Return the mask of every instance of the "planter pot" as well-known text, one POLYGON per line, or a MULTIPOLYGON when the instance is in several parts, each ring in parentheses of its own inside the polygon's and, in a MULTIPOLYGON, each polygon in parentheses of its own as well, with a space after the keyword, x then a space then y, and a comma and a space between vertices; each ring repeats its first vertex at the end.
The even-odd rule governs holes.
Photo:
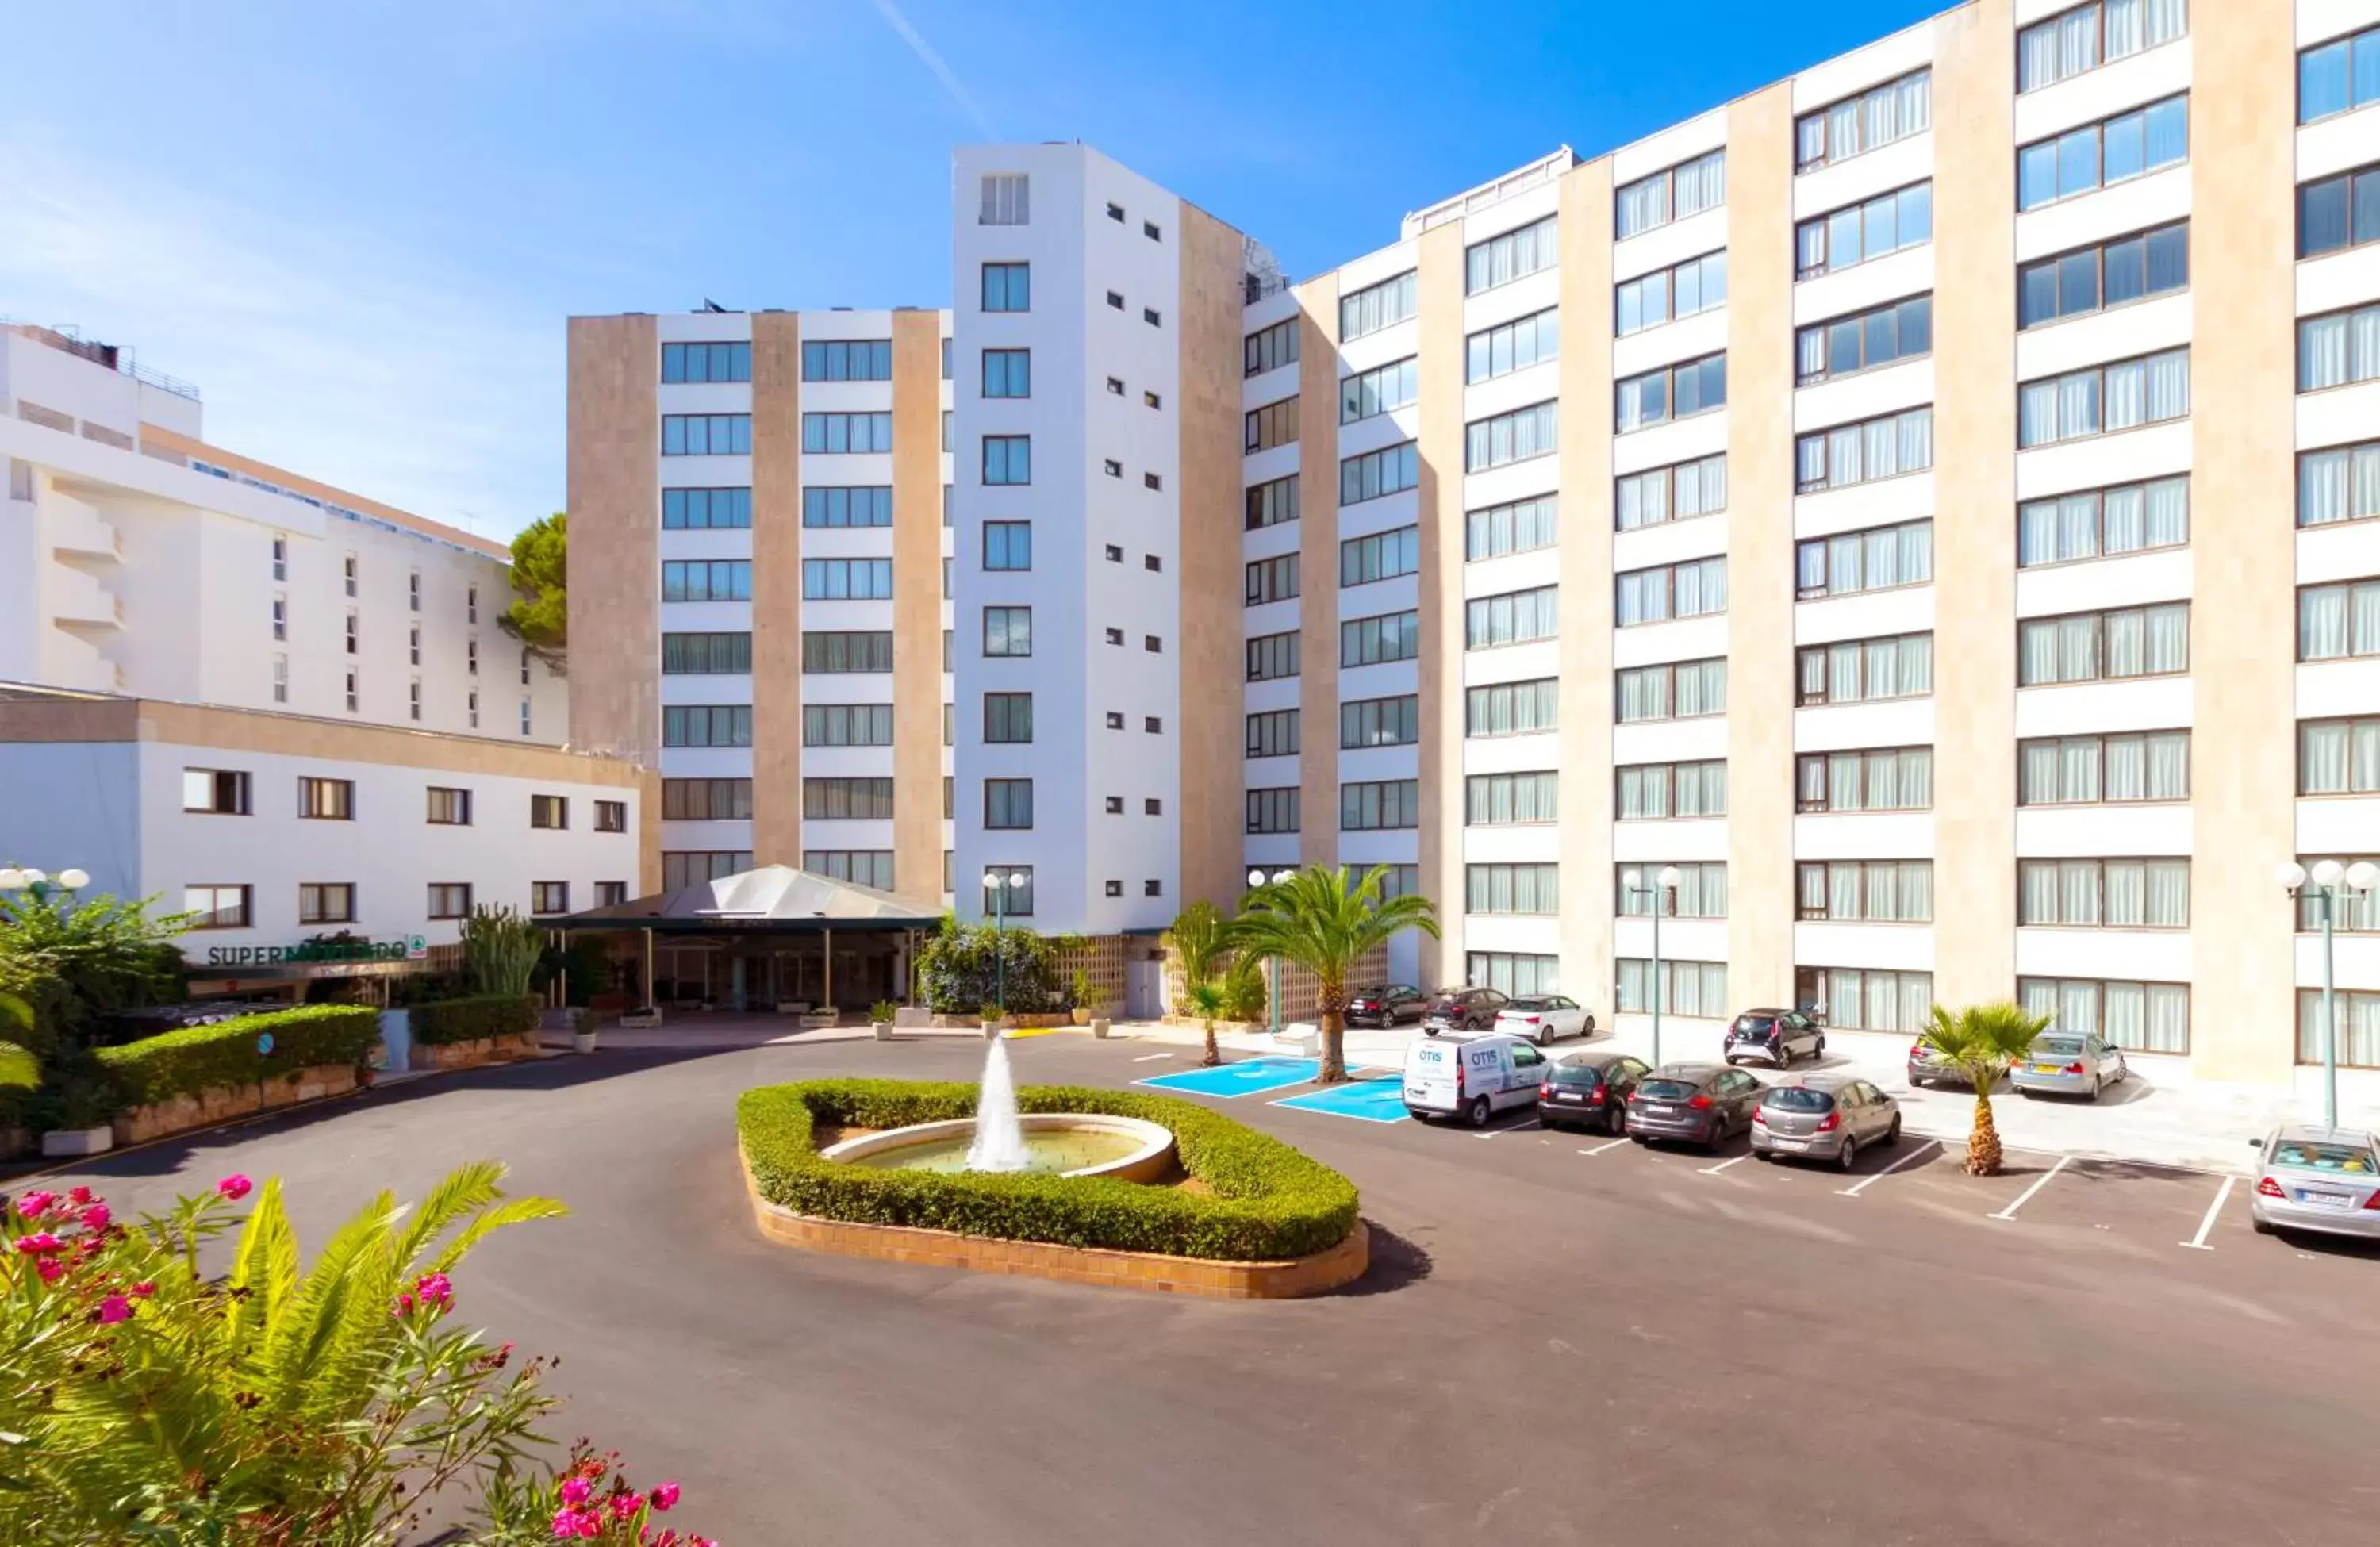
POLYGON ((1071 1023, 1078 1027, 1090 1025, 1093 1017, 1088 1008, 1078 1006, 1071 1011, 1071 1023))
POLYGON ((1094 1017, 1089 1023, 1090 1029, 1095 1040, 1107 1040, 1110 1036, 1111 1020, 1104 1017, 1094 1017))
POLYGON ((84 1128, 54 1130, 42 1136, 42 1154, 48 1158, 87 1156, 105 1152, 114 1147, 115 1138, 112 1125, 103 1125, 84 1128))
POLYGON ((1002 1030, 1002 1023, 994 1021, 982 1021, 979 1026, 984 1041, 995 1040, 1000 1037, 1002 1030))
POLYGON ((595 1052, 598 1044, 599 1033, 591 1031, 573 1031, 573 1043, 576 1054, 588 1054, 595 1052))
POLYGON ((875 1021, 870 1023, 874 1040, 880 1041, 890 1041, 893 1040, 894 1024, 890 1021, 875 1021))

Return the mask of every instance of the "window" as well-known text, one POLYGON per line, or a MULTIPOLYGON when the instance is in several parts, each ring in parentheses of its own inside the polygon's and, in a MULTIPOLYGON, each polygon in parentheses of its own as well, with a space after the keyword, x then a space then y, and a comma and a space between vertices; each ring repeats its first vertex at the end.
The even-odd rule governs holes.
POLYGON ((1418 740, 1418 695, 1402 696, 1345 701, 1341 704, 1341 749, 1347 749, 1413 744, 1418 740))
POLYGON ((519 734, 524 737, 531 735, 532 711, 530 702, 525 700, 520 703, 519 719, 519 734))
POLYGON ((1028 435, 988 435, 982 438, 982 481, 985 486, 1023 485, 1031 483, 1031 443, 1028 435))
POLYGON ((1300 630, 1293 630, 1252 638, 1245 641, 1245 680, 1252 682, 1285 678, 1300 675, 1300 630))
POLYGON ((888 820, 894 816, 894 781, 890 777, 820 777, 802 780, 802 813, 805 820, 888 820))
POLYGON ((407 602, 408 611, 419 614, 421 610, 421 577, 419 570, 413 570, 408 575, 407 602))
POLYGON ((1798 966, 1795 969, 1797 1007, 1823 1017, 1829 1029, 1917 1032, 1927 1025, 1933 1001, 1931 974, 1798 966))
POLYGON ((1475 384, 1559 359, 1560 341, 1559 309, 1549 309, 1468 335, 1466 342, 1466 382, 1475 384))
POLYGON ((1466 982, 1472 986, 1489 987, 1512 996, 1554 993, 1559 981, 1558 957, 1548 955, 1484 952, 1469 952, 1465 959, 1466 982))
POLYGON ((1616 913, 1619 917, 1653 918, 1658 903, 1668 917, 1714 920, 1727 918, 1727 866, 1722 862, 1691 862, 1676 865, 1681 876, 1666 903, 1660 896, 1660 871, 1669 866, 1658 862, 1630 862, 1615 866, 1616 913))
POLYGON ((1301 790, 1297 786, 1275 787, 1251 788, 1245 792, 1245 832, 1249 834, 1293 834, 1300 831, 1301 790))
POLYGON ((2189 603, 2172 603, 2019 622, 2019 687, 2089 682, 2183 673, 2189 669, 2189 603))
MULTIPOLYGON (((2380 887, 2359 892, 2341 888, 2333 922, 2334 930, 2342 932, 2366 933, 2380 932, 2380 887)), ((2299 933, 2318 933, 2322 925, 2320 896, 2312 887, 2301 888, 2296 929, 2299 933)), ((2342 862, 2350 864, 2371 856, 2338 856, 2342 862)), ((2317 857, 2301 856, 2300 862, 2311 868, 2317 857)))
POLYGON ((1731 1014, 1727 993, 1726 964, 1661 959, 1657 976, 1650 962, 1643 958, 1617 958, 1614 1008, 1619 1013, 1647 1014, 1658 1002, 1664 1014, 1721 1019, 1731 1014))
POLYGON ((2018 91, 2028 91, 2084 73, 2100 66, 2181 37, 2187 30, 2187 0, 2107 0, 2081 6, 2022 30, 2018 37, 2018 91))
POLYGON ((593 802, 595 832, 624 833, 627 831, 627 806, 625 801, 598 799, 593 802))
POLYGON ((1244 416, 1244 451, 1252 454, 1294 442, 1299 436, 1299 397, 1292 396, 1245 412, 1244 416))
POLYGON ((352 668, 344 673, 344 707, 348 713, 359 713, 359 674, 352 668))
POLYGON ((1013 262, 984 262, 981 272, 981 310, 986 312, 1025 312, 1030 310, 1029 263, 1013 262))
MULTIPOLYGON (((803 526, 812 529, 889 528, 892 524, 892 490, 890 486, 834 486, 814 485, 803 489, 803 526)), ((744 495, 742 520, 727 524, 745 526, 749 524, 748 491, 734 491, 744 495)))
POLYGON ((801 868, 808 872, 880 891, 891 891, 893 885, 893 852, 889 850, 804 850, 801 868))
POLYGON ((532 883, 531 914, 564 914, 569 912, 568 882, 538 881, 532 883))
POLYGON ((1123 294, 1119 291, 1108 290, 1105 298, 1108 305, 1112 309, 1120 311, 1123 310, 1124 300, 1123 294))
MULTIPOLYGON (((2380 993, 2338 990, 2333 998, 2334 1037, 2330 1039, 2338 1064, 2344 1067, 2380 1067, 2380 993)), ((2301 1064, 2322 1064, 2326 1054, 2322 1025, 2323 992, 2311 988, 2299 990, 2297 1058, 2301 1064)))
POLYGON ((186 768, 183 774, 184 811, 197 813, 225 814, 250 814, 250 776, 247 772, 186 768))
POLYGON ((803 705, 803 745, 818 747, 889 746, 893 744, 893 706, 890 704, 819 703, 803 705))
POLYGON ((1629 530, 1713 513, 1726 509, 1728 490, 1726 457, 1723 454, 1622 477, 1615 482, 1615 519, 1618 530, 1629 530))
POLYGON ((349 821, 354 817, 354 783, 349 780, 300 776, 298 780, 298 815, 303 819, 349 821))
POLYGON ((1727 765, 1723 759, 1691 762, 1630 765, 1616 769, 1615 815, 1621 821, 1636 821, 1718 817, 1727 813, 1727 765))
POLYGON ((1926 520, 1842 533, 1797 543, 1797 598, 1803 601, 1928 583, 1933 578, 1933 522, 1926 520))
POLYGON ((1925 131, 1930 128, 1930 70, 1922 69, 1799 117, 1796 122, 1796 174, 1806 173, 1925 131))
POLYGON ((2380 306, 2369 306, 2354 311, 2304 319, 2298 323, 2299 355, 2298 391, 2305 393, 2380 378, 2380 306))
POLYGON ((1710 659, 1623 669, 1615 674, 1616 717, 1621 724, 1645 723, 1723 714, 1726 710, 1726 659, 1710 659))
POLYGON ((1342 832, 1414 829, 1419 825, 1418 780, 1405 779, 1342 784, 1341 792, 1340 828, 1342 832))
POLYGON ((890 339, 874 340, 803 341, 802 347, 802 379, 806 382, 886 381, 892 380, 892 344, 890 339))
POLYGON ((1929 294, 1800 329, 1796 336, 1796 385, 1805 385, 1931 354, 1931 298, 1929 294))
POLYGON ((1033 739, 1032 694, 1028 692, 988 692, 983 695, 983 741, 992 744, 1030 743, 1033 739))
POLYGON ((665 851, 662 854, 663 891, 674 891, 741 873, 751 869, 753 857, 749 851, 665 851))
POLYGON ((749 747, 751 743, 751 709, 749 705, 670 705, 663 708, 663 746, 668 747, 749 747))
POLYGON ((1403 491, 1418 485, 1418 456, 1416 444, 1409 440, 1400 445, 1342 459, 1340 465, 1340 504, 1344 506, 1403 491))
POLYGON ((1722 408, 1726 400, 1726 358, 1724 352, 1667 367, 1620 382, 1616 391, 1615 431, 1621 433, 1722 408))
POLYGON ((1144 570, 1154 573, 1161 573, 1163 566, 1160 556, 1153 554, 1143 554, 1144 570))
POLYGON ((2164 101, 2021 148, 2018 155, 2018 209, 2028 210, 2140 177, 2185 161, 2188 154, 2187 94, 2178 94, 2164 101))
POLYGON ((343 579, 345 594, 350 598, 358 597, 358 560, 357 554, 349 554, 345 556, 343 563, 343 579))
POLYGON ((1160 226, 1153 222, 1144 221, 1142 228, 1145 238, 1153 241, 1161 241, 1161 232, 1160 226))
POLYGON ((479 613, 478 608, 479 588, 475 585, 467 589, 467 623, 477 625, 479 613))
POLYGON ((2380 517, 2380 441, 2303 453, 2299 457, 2298 525, 2307 527, 2380 517))
POLYGON ((1123 466, 1120 460, 1110 458, 1103 461, 1103 470, 1110 478, 1121 478, 1123 471, 1123 466))
POLYGON ((1253 377, 1298 361, 1300 347, 1300 318, 1291 317, 1246 335, 1244 340, 1244 376, 1253 377))
POLYGON ((1152 653, 1162 653, 1161 638, 1156 635, 1144 635, 1144 648, 1146 652, 1152 653))
POLYGON ((1620 188, 1615 192, 1615 236, 1621 240, 1723 205, 1725 201, 1725 152, 1718 150, 1620 188))
POLYGON ((250 886, 199 884, 184 887, 182 911, 191 916, 188 926, 193 930, 244 929, 251 926, 250 886))
POLYGON ((2151 1053, 2185 1054, 2190 1051, 2190 1004, 2188 988, 2180 984, 2025 978, 2018 980, 2018 1000, 2030 1014, 2052 1016, 2051 1029, 2070 1035, 2097 1035, 2123 1050, 2151 1053))
POLYGON ((1549 401, 1471 422, 1466 427, 1465 471, 1475 472, 1552 454, 1557 448, 1558 403, 1549 401))
POLYGON ((1031 392, 1030 350, 1023 348, 985 349, 982 353, 982 396, 986 398, 1030 398, 1031 392))
POLYGON ((2189 223, 2182 221, 2094 247, 2084 248, 2019 267, 2019 328, 2030 328, 2185 288, 2189 281, 2189 223))
POLYGON ((1032 653, 1032 609, 1025 606, 988 606, 983 609, 982 653, 987 657, 1029 657, 1032 653))
POLYGON ((1145 406, 1152 409, 1160 409, 1162 406, 1161 396, 1152 391, 1145 390, 1142 395, 1145 406))
POLYGON ((1798 919, 1808 921, 1931 923, 1934 917, 1933 865, 1931 860, 1850 860, 1798 864, 1798 919))
POLYGON ((662 602, 748 602, 751 597, 751 563, 747 560, 692 560, 662 562, 662 602))
POLYGON ((849 454, 891 452, 892 448, 892 416, 889 412, 806 412, 802 417, 802 450, 808 454, 849 454))
POLYGON ((1615 627, 1621 627, 1723 613, 1727 605, 1727 559, 1722 555, 1622 573, 1616 576, 1615 627))
POLYGON ((595 883, 595 906, 599 907, 622 906, 627 901, 627 883, 624 881, 600 881, 595 883))
POLYGON ((662 785, 663 821, 749 821, 752 815, 752 780, 747 778, 662 779, 662 785))
POLYGON ((1252 713, 1245 715, 1245 756, 1251 759, 1298 754, 1301 746, 1299 711, 1291 709, 1252 713))
POLYGON ((1796 758, 1796 810, 1809 814, 1931 810, 1933 785, 1932 748, 1899 748, 1804 754, 1796 758))
POLYGON ((1144 716, 1144 730, 1146 734, 1158 735, 1162 733, 1163 724, 1160 716, 1144 716))
POLYGON ((751 445, 749 414, 663 415, 662 456, 750 455, 751 445))
POLYGON ((1467 688, 1465 691, 1465 736, 1479 738, 1552 732, 1558 728, 1559 681, 1555 677, 1467 688))
POLYGON ((1418 611, 1407 611, 1342 621, 1340 631, 1342 667, 1351 667, 1414 659, 1418 655, 1418 611))
POLYGON ((1419 565, 1419 540, 1417 524, 1342 542, 1340 580, 1343 589, 1417 572, 1419 565))
POLYGON ((2123 929, 2187 929, 2190 913, 2190 861, 2185 859, 2021 859, 2018 863, 2019 925, 2123 929))
POLYGON ((2303 663, 2380 655, 2380 579, 2304 587, 2298 591, 2298 659, 2303 663))
POLYGON ((1472 914, 1550 915, 1560 912, 1559 865, 1552 863, 1475 863, 1465 867, 1465 911, 1472 914))
POLYGON ((288 702, 289 678, 289 663, 286 653, 275 653, 272 661, 272 695, 273 702, 284 703, 288 702))
POLYGON ((345 633, 346 653, 352 655, 359 653, 359 615, 351 609, 346 615, 345 633))
POLYGON ((1251 607, 1300 595, 1299 553, 1292 552, 1271 558, 1251 561, 1245 566, 1245 603, 1251 607))
POLYGON ((354 883, 300 883, 298 890, 298 922, 303 926, 356 921, 354 883))
POLYGON ((1121 712, 1106 712, 1105 716, 1106 728, 1120 731, 1124 729, 1124 717, 1121 712))
POLYGON ((1341 424, 1352 423, 1413 404, 1418 397, 1418 357, 1409 357, 1341 379, 1341 424))
POLYGON ((272 638, 278 641, 285 641, 287 637, 287 603, 286 597, 276 595, 271 601, 271 621, 272 638))
POLYGON ((2079 493, 2026 503, 2019 507, 2019 566, 2042 566, 2186 544, 2189 540, 2189 479, 2185 476, 2079 493))
POLYGON ((806 674, 884 673, 892 671, 893 641, 892 632, 888 631, 805 631, 802 637, 802 671, 806 674))
POLYGON ((1342 297, 1340 301, 1340 340, 1342 344, 1381 330, 1413 316, 1417 309, 1417 271, 1409 272, 1342 297))
POLYGON ((1933 465, 1933 410, 1931 406, 1803 434, 1796 442, 1797 493, 1810 493, 1928 470, 1933 465))
POLYGON ((1884 256, 1930 242, 1932 234, 1932 190, 1930 181, 1918 183, 1800 222, 1795 232, 1796 280, 1845 270, 1884 256))
POLYGON ((276 582, 285 582, 287 578, 288 542, 285 537, 277 535, 271 540, 271 579, 276 582))
POLYGON ((982 528, 982 567, 987 571, 1029 571, 1032 567, 1031 524, 1025 521, 987 521, 982 528))
POLYGON ((989 225, 1021 225, 1029 224, 1029 175, 1021 173, 984 174, 980 179, 980 204, 979 224, 989 225))
POLYGON ((1558 587, 1548 586, 1499 595, 1471 599, 1465 603, 1466 650, 1476 650, 1555 638, 1558 633, 1558 587))
POLYGON ((428 885, 427 916, 432 920, 458 920, 469 916, 472 907, 472 886, 468 883, 432 883, 428 885))
POLYGON ((890 558, 804 559, 803 563, 803 595, 805 600, 887 600, 892 596, 892 566, 890 558))
POLYGON ((1722 250, 1621 283, 1615 289, 1615 333, 1623 336, 1718 308, 1727 298, 1726 252, 1722 250))
POLYGON ((668 675, 748 674, 752 668, 751 634, 747 632, 691 633, 674 632, 662 634, 662 673, 668 675))
POLYGON ((1848 704, 1930 695, 1932 691, 1933 635, 1925 633, 1885 638, 1849 640, 1803 648, 1797 652, 1799 687, 1796 703, 1803 707, 1848 704))
POLYGON ((535 829, 563 830, 568 827, 568 804, 566 797, 533 793, 530 798, 530 826, 535 829))
POLYGON ((1475 561, 1553 547, 1558 542, 1558 498, 1548 494, 1469 512, 1465 518, 1466 560, 1475 561))
POLYGON ((1033 825, 1033 787, 1031 779, 985 779, 983 787, 985 828, 992 830, 1030 829, 1033 825))
MULTIPOLYGON (((2367 244, 2380 238, 2380 167, 2367 167, 2300 187, 2298 204, 2298 257, 2311 258, 2367 244)), ((2374 49, 2375 67, 2380 67, 2380 49, 2374 49)))
POLYGON ((2191 794, 2191 732, 2181 730, 2134 734, 2041 738, 2019 743, 2019 804, 2023 806, 2187 801, 2191 794))
POLYGON ((426 822, 431 824, 445 825, 469 825, 471 822, 471 792, 466 788, 441 786, 428 786, 426 822))
POLYGON ((1465 294, 1475 295, 1556 265, 1559 261, 1557 216, 1548 215, 1534 223, 1470 246, 1465 250, 1465 294))
POLYGON ((1466 824, 1475 826, 1532 825, 1551 823, 1559 820, 1559 773, 1552 771, 1469 775, 1466 779, 1466 824))
POLYGON ((2380 29, 2372 29, 2305 51, 2299 55, 2299 123, 2306 124, 2362 106, 2380 97, 2380 29))
POLYGON ((696 383, 748 383, 751 379, 751 347, 748 342, 691 342, 661 345, 662 382, 665 384, 696 383))
POLYGON ((1112 202, 1109 202, 1106 207, 1106 212, 1110 219, 1121 224, 1124 219, 1124 212, 1122 205, 1112 202))

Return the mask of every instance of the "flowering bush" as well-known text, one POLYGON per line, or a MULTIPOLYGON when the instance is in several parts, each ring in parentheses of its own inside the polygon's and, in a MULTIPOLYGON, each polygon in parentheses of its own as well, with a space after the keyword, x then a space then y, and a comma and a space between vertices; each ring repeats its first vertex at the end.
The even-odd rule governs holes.
POLYGON ((464 1508, 487 1522, 480 1541, 515 1543, 515 1504, 531 1496, 577 1499, 548 1511, 544 1535, 691 1547, 701 1539, 644 1529, 677 1501, 674 1484, 618 1504, 627 1490, 610 1456, 590 1472, 583 1444, 561 1477, 540 1480, 533 1424, 555 1404, 538 1385, 548 1360, 525 1359, 450 1322, 459 1297, 452 1271, 494 1229, 565 1212, 550 1199, 504 1197, 502 1165, 481 1162, 453 1172, 412 1212, 385 1191, 332 1236, 303 1273, 276 1178, 258 1186, 239 1174, 130 1224, 86 1188, 23 1192, 0 1219, 9 1248, 0 1253, 0 1542, 53 1544, 144 1541, 251 1547, 387 1547, 464 1508), (228 1235, 228 1272, 200 1269, 228 1235), (588 1499, 608 1512, 588 1531, 588 1499))
POLYGON ((479 1539, 479 1547, 504 1547, 560 1540, 636 1544, 639 1547, 720 1547, 714 1540, 662 1525, 653 1517, 670 1512, 679 1501, 679 1484, 667 1480, 645 1492, 631 1485, 615 1452, 598 1453, 583 1437, 573 1444, 567 1467, 550 1480, 523 1486, 505 1477, 491 1484, 487 1494, 488 1533, 479 1539))

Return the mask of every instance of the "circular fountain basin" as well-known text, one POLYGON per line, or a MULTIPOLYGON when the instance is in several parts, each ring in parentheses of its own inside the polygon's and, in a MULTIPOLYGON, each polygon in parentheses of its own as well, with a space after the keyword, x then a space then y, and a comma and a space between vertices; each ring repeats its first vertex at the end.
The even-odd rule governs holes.
MULTIPOLYGON (((1173 1163, 1173 1135, 1160 1125, 1129 1117, 1084 1114, 1027 1114, 1019 1119, 1027 1155, 1026 1174, 1107 1177, 1148 1183, 1169 1174, 1173 1163)), ((822 1159, 880 1168, 950 1173, 965 1172, 976 1125, 973 1117, 907 1127, 844 1140, 821 1151, 822 1159)))

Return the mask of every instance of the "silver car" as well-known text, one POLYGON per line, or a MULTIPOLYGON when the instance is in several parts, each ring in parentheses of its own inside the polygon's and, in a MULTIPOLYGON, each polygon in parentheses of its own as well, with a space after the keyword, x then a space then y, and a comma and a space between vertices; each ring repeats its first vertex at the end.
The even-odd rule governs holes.
POLYGON ((2106 1086, 2129 1078, 2129 1068, 2120 1051, 2098 1035, 2051 1031, 2036 1038, 2024 1056, 2010 1066, 2010 1087, 2028 1097, 2046 1093, 2084 1096, 2095 1102, 2106 1086))
POLYGON ((2279 1230, 2300 1230, 2380 1240, 2380 1146, 2370 1132, 2307 1127, 2284 1127, 2260 1143, 2261 1162, 2251 1206, 2252 1228, 2266 1236, 2279 1230))
POLYGON ((1897 1145, 1901 1134, 1901 1116, 1897 1102, 1866 1079, 1845 1074, 1812 1074, 1792 1081, 1769 1087, 1755 1112, 1752 1131, 1752 1152, 1764 1163, 1779 1157, 1825 1160, 1848 1172, 1862 1147, 1897 1145))

